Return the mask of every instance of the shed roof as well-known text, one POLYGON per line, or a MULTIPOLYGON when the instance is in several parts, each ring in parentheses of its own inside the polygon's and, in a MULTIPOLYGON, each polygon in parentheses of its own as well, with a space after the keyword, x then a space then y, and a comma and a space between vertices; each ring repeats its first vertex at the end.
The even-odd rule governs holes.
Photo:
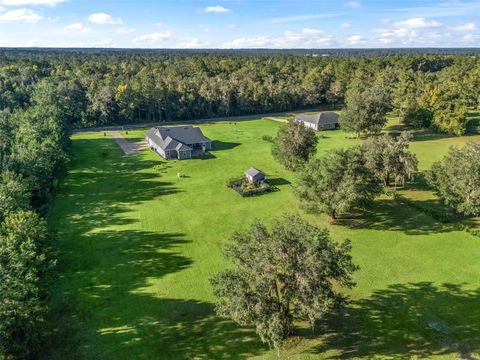
POLYGON ((265 178, 266 175, 260 170, 256 168, 252 167, 246 171, 245 174, 246 175, 251 177, 254 179, 258 179, 265 178))

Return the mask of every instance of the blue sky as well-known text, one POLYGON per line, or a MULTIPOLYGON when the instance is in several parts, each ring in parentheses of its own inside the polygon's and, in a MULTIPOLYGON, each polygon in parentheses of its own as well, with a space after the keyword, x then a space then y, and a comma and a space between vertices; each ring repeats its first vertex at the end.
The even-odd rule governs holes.
POLYGON ((354 48, 377 47, 480 47, 480 1, 468 1, 454 0, 432 1, 394 0, 390 1, 372 0, 337 1, 325 0, 220 0, 214 1, 192 0, 96 0, 0 0, 0 46, 96 47, 157 48, 354 48))

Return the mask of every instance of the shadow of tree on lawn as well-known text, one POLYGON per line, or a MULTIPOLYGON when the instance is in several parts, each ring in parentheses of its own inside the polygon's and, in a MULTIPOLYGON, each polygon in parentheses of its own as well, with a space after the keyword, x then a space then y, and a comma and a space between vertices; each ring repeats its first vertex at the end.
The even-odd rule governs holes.
POLYGON ((269 184, 273 186, 291 185, 291 182, 283 178, 276 177, 272 178, 268 177, 266 181, 269 184))
POLYGON ((56 200, 55 209, 48 220, 56 234, 59 257, 58 269, 59 277, 52 291, 52 308, 49 319, 53 326, 44 358, 51 359, 79 358, 84 359, 112 359, 121 357, 126 359, 197 358, 240 358, 250 356, 265 350, 251 329, 242 329, 231 322, 215 317, 212 304, 191 299, 173 299, 165 297, 155 283, 166 276, 189 268, 194 263, 181 252, 181 247, 190 242, 183 233, 167 233, 125 229, 120 226, 135 224, 138 220, 130 214, 132 205, 165 197, 178 192, 173 183, 161 181, 160 174, 148 170, 160 162, 146 160, 140 154, 125 158, 111 139, 83 139, 74 141, 74 155, 72 170, 63 183, 56 200))
POLYGON ((444 284, 438 287, 428 281, 419 283, 395 284, 383 290, 377 290, 368 298, 353 302, 343 313, 336 314, 320 326, 320 331, 326 334, 324 343, 317 347, 314 352, 336 351, 334 358, 350 359, 359 357, 400 358, 426 358, 437 355, 459 354, 462 359, 469 359, 480 352, 480 289, 475 290, 463 289, 462 285, 454 284, 444 284))
POLYGON ((392 199, 377 199, 369 208, 358 213, 351 217, 347 218, 337 219, 334 223, 354 229, 368 229, 386 231, 402 231, 409 235, 417 235, 450 232, 456 230, 455 224, 444 224, 419 211, 400 202, 392 199))
POLYGON ((227 142, 216 140, 215 139, 212 143, 212 149, 213 151, 217 151, 230 150, 236 147, 241 145, 241 143, 231 142, 227 142))

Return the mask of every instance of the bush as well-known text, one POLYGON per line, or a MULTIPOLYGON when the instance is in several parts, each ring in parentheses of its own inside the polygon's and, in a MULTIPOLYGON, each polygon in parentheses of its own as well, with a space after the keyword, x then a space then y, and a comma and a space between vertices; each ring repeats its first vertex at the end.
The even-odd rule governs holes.
POLYGON ((262 141, 263 140, 267 142, 273 143, 273 137, 268 135, 263 135, 262 137, 262 141))
POLYGON ((261 194, 271 190, 272 188, 268 182, 264 182, 255 184, 248 182, 246 178, 242 177, 237 177, 239 178, 234 178, 228 181, 227 184, 228 187, 233 189, 239 193, 243 197, 248 197, 261 194))

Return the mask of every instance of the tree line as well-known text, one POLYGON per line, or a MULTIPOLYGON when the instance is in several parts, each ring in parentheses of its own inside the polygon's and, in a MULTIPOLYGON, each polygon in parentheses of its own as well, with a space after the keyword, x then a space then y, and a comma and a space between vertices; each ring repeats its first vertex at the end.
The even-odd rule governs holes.
POLYGON ((63 111, 69 126, 82 127, 132 123, 154 122, 284 111, 314 107, 319 105, 334 106, 347 102, 352 111, 365 113, 365 118, 358 118, 365 130, 379 125, 382 119, 370 118, 372 114, 363 105, 363 100, 368 99, 367 104, 379 105, 398 114, 403 121, 415 127, 431 127, 439 131, 459 135, 466 131, 466 109, 470 106, 477 107, 480 100, 480 58, 454 55, 397 54, 389 56, 359 56, 340 53, 335 56, 311 56, 304 52, 243 52, 113 51, 33 51, 17 52, 4 50, 5 56, 0 58, 0 109, 13 110, 30 106, 35 89, 42 83, 56 88, 57 102, 63 111))
MULTIPOLYGON (((46 222, 43 218, 57 182, 65 171, 68 158, 68 134, 64 111, 57 103, 57 87, 44 81, 39 81, 28 96, 28 106, 8 108, 0 111, 0 359, 34 359, 39 358, 48 329, 47 321, 49 288, 54 272, 55 258, 46 222)), ((22 99, 23 90, 19 88, 11 93, 13 98, 22 99)))

